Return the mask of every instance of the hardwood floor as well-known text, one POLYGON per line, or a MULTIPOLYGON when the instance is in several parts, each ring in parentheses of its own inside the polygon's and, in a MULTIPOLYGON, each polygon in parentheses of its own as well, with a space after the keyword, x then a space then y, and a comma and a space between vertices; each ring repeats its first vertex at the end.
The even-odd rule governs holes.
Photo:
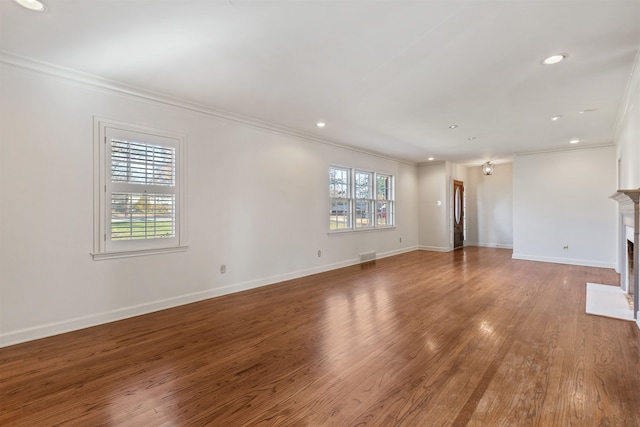
POLYGON ((186 426, 616 426, 640 426, 640 332, 634 323, 584 314, 586 281, 615 285, 619 279, 612 270, 511 260, 511 250, 468 248, 450 253, 414 252, 380 260, 372 266, 352 267, 210 300, 58 336, 0 349, 0 425, 21 426, 77 425, 186 426))

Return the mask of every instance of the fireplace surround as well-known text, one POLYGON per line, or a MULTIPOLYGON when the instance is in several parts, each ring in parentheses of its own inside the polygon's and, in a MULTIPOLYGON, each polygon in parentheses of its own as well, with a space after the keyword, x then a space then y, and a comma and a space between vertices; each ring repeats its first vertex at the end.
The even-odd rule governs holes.
POLYGON ((638 248, 640 229, 639 207, 640 193, 640 189, 632 189, 626 190, 620 189, 610 197, 619 203, 620 220, 619 227, 620 232, 619 239, 619 254, 618 258, 620 261, 619 269, 621 276, 621 286, 624 291, 633 295, 633 314, 640 327, 640 319, 638 319, 638 313, 640 308, 639 299, 639 282, 638 265, 640 248, 638 248), (629 254, 630 248, 635 248, 632 252, 632 259, 629 259, 629 254))

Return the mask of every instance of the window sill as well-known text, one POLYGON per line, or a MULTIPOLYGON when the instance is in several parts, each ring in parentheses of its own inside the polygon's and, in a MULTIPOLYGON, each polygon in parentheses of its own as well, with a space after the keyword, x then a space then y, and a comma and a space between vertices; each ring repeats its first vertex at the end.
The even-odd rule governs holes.
POLYGON ((396 225, 390 226, 381 226, 373 228, 346 229, 332 230, 327 233, 329 235, 333 235, 353 233, 372 232, 396 229, 396 225))
POLYGON ((153 249, 149 249, 130 251, 109 252, 99 253, 90 253, 95 261, 101 260, 123 258, 127 258, 131 257, 153 255, 158 254, 180 252, 184 252, 188 250, 188 246, 180 246, 176 247, 166 248, 153 249))

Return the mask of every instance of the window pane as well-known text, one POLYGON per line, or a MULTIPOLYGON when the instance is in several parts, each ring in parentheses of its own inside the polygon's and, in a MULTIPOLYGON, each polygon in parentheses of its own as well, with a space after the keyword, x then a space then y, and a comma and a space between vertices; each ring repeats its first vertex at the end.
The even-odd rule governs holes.
POLYGON ((368 200, 356 200, 356 217, 355 222, 356 228, 369 227, 374 227, 373 214, 373 202, 368 200))
POLYGON ((355 216, 355 224, 356 228, 371 227, 375 226, 373 219, 373 178, 374 176, 372 172, 359 171, 355 171, 355 176, 354 180, 355 188, 356 207, 355 216))
POLYGON ((341 168, 331 167, 329 174, 329 192, 331 198, 350 198, 351 196, 350 170, 341 168))
POLYGON ((116 139, 111 139, 111 181, 135 184, 152 185, 175 186, 175 148, 116 139))
POLYGON ((393 207, 393 203, 389 201, 383 202, 377 202, 376 205, 377 225, 381 226, 384 225, 392 225, 393 223, 392 219, 393 207))
POLYGON ((390 190, 391 186, 391 176, 378 174, 377 176, 376 199, 381 200, 390 200, 391 198, 390 190))
POLYGON ((355 171, 355 198, 360 199, 373 199, 373 173, 367 172, 355 171))
POLYGON ((112 193, 111 204, 111 240, 118 240, 149 239, 175 237, 175 195, 168 195, 137 193, 112 193))
POLYGON ((346 229, 351 228, 351 222, 350 201, 348 200, 333 199, 331 202, 329 214, 330 226, 330 230, 342 229, 346 229))

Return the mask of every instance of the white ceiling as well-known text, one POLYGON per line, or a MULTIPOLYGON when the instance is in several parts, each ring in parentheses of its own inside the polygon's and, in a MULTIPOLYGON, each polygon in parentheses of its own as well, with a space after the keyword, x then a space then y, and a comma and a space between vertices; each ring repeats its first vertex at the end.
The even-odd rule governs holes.
POLYGON ((561 0, 389 1, 127 0, 44 0, 49 9, 44 13, 29 11, 8 0, 0 0, 0 51, 54 64, 281 126, 331 141, 419 163, 430 157, 464 164, 509 158, 515 153, 567 148, 572 137, 582 139, 580 146, 611 144, 618 115, 640 45, 640 0, 561 0), (541 59, 556 53, 569 53, 568 59, 554 66, 541 65, 541 59), (314 125, 320 119, 328 124, 322 130, 314 125), (553 115, 563 115, 561 120, 551 122, 553 115))

